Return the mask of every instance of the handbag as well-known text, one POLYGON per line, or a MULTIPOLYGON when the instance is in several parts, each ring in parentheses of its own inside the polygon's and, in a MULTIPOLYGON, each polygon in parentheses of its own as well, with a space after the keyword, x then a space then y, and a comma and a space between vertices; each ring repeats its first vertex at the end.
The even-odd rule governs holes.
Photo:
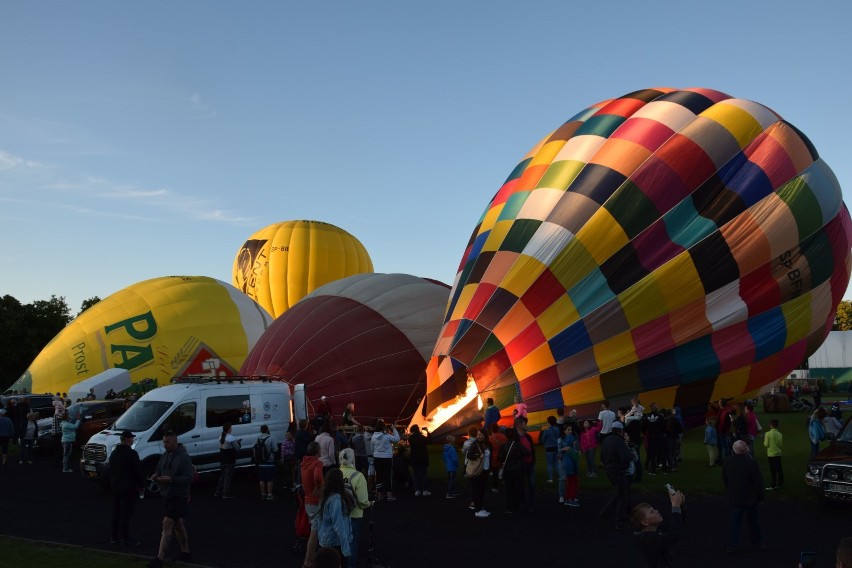
POLYGON ((506 465, 507 460, 508 462, 508 457, 510 453, 515 442, 513 440, 508 449, 506 455, 506 459, 504 459, 503 463, 500 468, 498 472, 498 479, 502 480, 504 477, 504 473, 506 465))
POLYGON ((482 473, 484 464, 484 455, 481 448, 477 445, 479 453, 478 457, 472 458, 468 457, 470 450, 467 452, 465 460, 465 472, 464 474, 466 478, 476 478, 482 473))

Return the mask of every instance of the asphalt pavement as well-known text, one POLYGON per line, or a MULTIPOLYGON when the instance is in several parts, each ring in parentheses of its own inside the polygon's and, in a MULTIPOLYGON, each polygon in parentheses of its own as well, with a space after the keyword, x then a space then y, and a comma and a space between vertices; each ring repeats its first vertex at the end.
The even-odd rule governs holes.
MULTIPOLYGON (((397 487, 398 502, 380 502, 366 517, 363 534, 361 566, 367 566, 368 554, 378 565, 394 568, 489 566, 528 566, 639 567, 646 566, 630 531, 617 531, 596 514, 607 496, 580 489, 581 508, 569 508, 558 503, 555 486, 540 482, 534 512, 511 516, 504 513, 504 495, 488 493, 486 506, 493 514, 487 519, 474 518, 464 491, 459 499, 447 500, 436 481, 441 473, 434 466, 432 496, 415 498, 412 490, 397 487)), ((777 491, 759 508, 766 550, 727 555, 724 550, 728 510, 724 496, 687 497, 685 534, 675 550, 680 565, 692 568, 749 567, 795 568, 802 550, 817 552, 817 566, 834 567, 834 552, 841 537, 852 535, 852 507, 824 507, 815 499, 787 499, 777 491)), ((215 475, 202 477, 193 487, 187 524, 194 563, 205 566, 253 568, 301 567, 303 555, 293 553, 295 504, 289 491, 274 501, 261 501, 253 469, 237 470, 234 481, 234 500, 214 499, 215 475)), ((45 460, 29 465, 10 464, 0 475, 0 534, 75 545, 93 549, 120 550, 109 543, 111 498, 108 490, 77 473, 62 473, 45 460)), ((152 558, 158 547, 163 503, 159 498, 147 498, 139 502, 131 527, 142 544, 125 552, 152 558)), ((668 500, 661 487, 649 494, 634 493, 634 504, 645 500, 669 515, 668 500)), ((798 482, 790 471, 789 483, 798 482)))

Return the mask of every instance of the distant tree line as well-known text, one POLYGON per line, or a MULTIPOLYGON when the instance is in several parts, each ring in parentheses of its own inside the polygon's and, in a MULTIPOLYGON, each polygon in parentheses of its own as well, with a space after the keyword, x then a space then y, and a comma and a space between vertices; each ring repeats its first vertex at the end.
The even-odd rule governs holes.
POLYGON ((839 331, 848 331, 852 330, 852 301, 846 300, 842 300, 838 306, 833 327, 832 330, 839 331))
MULTIPOLYGON (((4 391, 23 374, 43 348, 67 325, 74 319, 64 297, 51 296, 50 300, 39 300, 29 304, 23 304, 11 295, 7 295, 0 297, 0 392, 4 391)), ((83 301, 79 314, 101 300, 97 296, 83 301)))

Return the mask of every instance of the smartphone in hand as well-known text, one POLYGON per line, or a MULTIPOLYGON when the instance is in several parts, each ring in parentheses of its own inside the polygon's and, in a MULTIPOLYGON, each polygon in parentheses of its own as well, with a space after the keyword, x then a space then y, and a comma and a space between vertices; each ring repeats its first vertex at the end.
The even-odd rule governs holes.
POLYGON ((800 557, 800 564, 802 568, 816 568, 816 552, 801 552, 800 557))

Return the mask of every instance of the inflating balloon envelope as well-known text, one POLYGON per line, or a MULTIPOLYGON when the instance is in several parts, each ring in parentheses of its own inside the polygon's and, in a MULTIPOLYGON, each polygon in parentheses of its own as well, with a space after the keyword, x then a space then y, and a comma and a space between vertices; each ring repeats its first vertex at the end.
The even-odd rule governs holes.
POLYGON ((261 337, 240 370, 240 375, 279 377, 293 384, 304 383, 311 406, 316 406, 324 395, 329 398, 334 415, 340 416, 348 403, 354 403, 356 420, 370 426, 378 417, 391 421, 410 420, 425 392, 425 366, 441 326, 442 316, 449 297, 449 288, 446 284, 405 274, 359 274, 327 284, 315 290, 279 316, 261 337))
POLYGON ((427 393, 417 421, 445 431, 476 421, 484 398, 493 397, 506 418, 512 414, 514 396, 519 393, 528 404, 531 424, 540 423, 558 407, 580 408, 583 415, 596 414, 600 400, 610 399, 615 407, 640 392, 644 401, 703 412, 708 401, 723 397, 742 397, 787 374, 820 345, 831 328, 836 308, 848 285, 850 265, 850 219, 836 178, 803 134, 765 106, 708 89, 654 89, 638 91, 585 109, 545 138, 518 164, 486 208, 462 257, 441 332, 427 368, 427 393))
POLYGON ((272 318, 261 306, 227 283, 204 276, 167 276, 139 282, 112 294, 88 309, 55 336, 11 388, 39 393, 50 392, 70 392, 71 386, 114 368, 127 370, 133 383, 152 378, 159 384, 168 384, 175 376, 192 375, 215 377, 233 376, 257 341, 272 322, 272 318))

